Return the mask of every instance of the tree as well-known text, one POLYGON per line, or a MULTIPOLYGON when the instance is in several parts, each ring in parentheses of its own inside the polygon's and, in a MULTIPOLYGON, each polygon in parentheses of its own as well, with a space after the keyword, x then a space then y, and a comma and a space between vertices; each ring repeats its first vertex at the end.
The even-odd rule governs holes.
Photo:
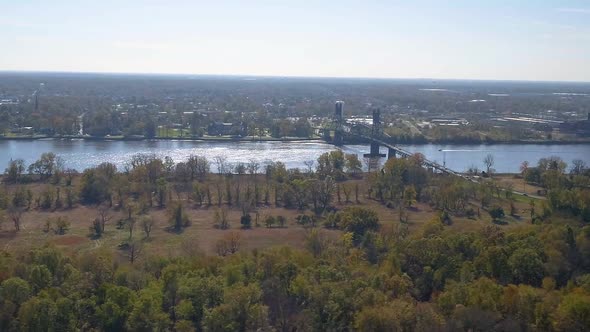
POLYGON ((529 162, 527 161, 523 161, 520 166, 520 170, 523 178, 523 193, 526 189, 527 175, 528 175, 529 167, 529 162))
POLYGON ((224 175, 228 173, 229 173, 229 166, 227 162, 227 157, 223 156, 215 156, 214 158, 214 162, 217 168, 218 174, 220 175, 224 175))
POLYGON ((319 257, 327 246, 327 244, 321 233, 318 229, 312 229, 306 234, 305 241, 305 248, 312 253, 313 257, 319 257))
POLYGON ((98 212, 98 219, 100 223, 100 234, 104 233, 106 225, 112 218, 109 207, 105 205, 99 205, 97 210, 98 212))
POLYGON ((259 162, 254 159, 250 159, 246 167, 247 167, 248 172, 250 175, 254 175, 257 174, 260 167, 260 166, 259 162))
POLYGON ((387 304, 363 308, 355 317, 354 324, 355 329, 359 331, 413 331, 416 323, 416 313, 414 305, 402 300, 395 300, 387 304))
POLYGON ((348 207, 341 212, 340 211, 341 224, 341 228, 346 231, 353 233, 353 241, 358 244, 364 234, 368 231, 376 231, 379 229, 380 225, 376 212, 374 210, 358 207, 348 207))
MULTIPOLYGON (((327 152, 323 154, 318 157, 316 170, 321 179, 328 177, 332 177, 336 179, 341 179, 343 176, 343 170, 345 166, 345 160, 344 153, 339 150, 334 150, 336 151, 327 152)), ((354 168, 358 165, 354 162, 350 165, 354 168)))
POLYGON ((503 218, 505 215, 503 208, 499 206, 495 206, 489 210, 489 213, 493 220, 497 220, 503 218))
POLYGON ((286 218, 283 216, 280 215, 276 217, 276 220, 279 225, 280 228, 283 228, 286 222, 286 218))
POLYGON ((181 202, 176 202, 170 205, 168 212, 169 218, 169 222, 172 229, 176 232, 180 232, 186 227, 190 226, 191 222, 189 217, 186 213, 183 206, 181 202))
POLYGON ((110 195, 109 188, 110 188, 110 184, 107 178, 102 174, 101 174, 94 169, 88 169, 83 172, 80 187, 80 196, 82 203, 87 204, 100 204, 104 202, 110 195))
POLYGON ((139 258, 142 253, 143 249, 143 245, 141 242, 137 241, 129 241, 126 245, 126 249, 125 247, 127 257, 130 263, 132 264, 139 258))
POLYGON ((231 232, 224 235, 222 239, 220 239, 216 242, 216 246, 215 248, 218 255, 223 256, 236 253, 239 249, 241 242, 241 238, 240 233, 236 232, 231 232))
POLYGON ((57 308, 55 302, 48 298, 34 297, 22 304, 18 313, 18 319, 21 331, 54 331, 55 319, 57 315, 57 308))
POLYGON ((134 304, 126 324, 127 328, 132 331, 166 331, 170 323, 167 314, 162 311, 162 303, 163 295, 161 289, 154 287, 144 289, 140 292, 137 300, 134 304))
POLYGON ((581 175, 586 169, 586 164, 583 160, 579 159, 577 159, 572 161, 572 166, 570 172, 570 174, 577 175, 581 175))
POLYGON ((165 178, 161 177, 156 182, 156 194, 158 205, 159 208, 163 208, 165 205, 166 195, 168 191, 168 187, 167 182, 165 178))
POLYGON ((227 210, 224 208, 219 208, 215 210, 214 217, 214 221, 216 226, 220 229, 227 229, 230 227, 227 214, 227 210))
POLYGON ((313 172, 313 167, 315 163, 315 161, 313 160, 307 160, 303 162, 306 167, 306 170, 308 174, 312 174, 313 172))
POLYGON ((59 172, 63 171, 64 162, 62 158, 58 156, 51 152, 47 153, 43 153, 40 158, 29 166, 29 172, 33 174, 38 174, 42 180, 49 178, 55 174, 59 172))
POLYGON ((102 236, 103 232, 103 230, 100 219, 99 218, 95 218, 92 222, 90 227, 89 227, 91 234, 92 237, 95 238, 99 238, 102 236))
POLYGON ((24 209, 20 207, 11 206, 8 210, 8 215, 13 224, 16 231, 20 231, 21 227, 21 220, 22 216, 24 213, 24 209))
POLYGON ((129 240, 131 240, 133 235, 134 228, 137 221, 136 217, 132 216, 126 220, 128 231, 129 229, 129 240))
POLYGON ((544 276, 544 269, 543 262, 536 251, 526 248, 520 248, 515 250, 513 254, 509 257, 508 263, 510 267, 514 283, 524 283, 535 286, 539 286, 544 276))
POLYGON ((405 190, 404 191, 404 200, 407 206, 410 207, 411 207, 416 200, 416 191, 414 187, 415 186, 406 186, 405 190))
POLYGON ((495 162, 494 157, 492 154, 488 154, 483 160, 484 164, 486 167, 486 172, 489 176, 490 175, 492 174, 490 173, 495 162))
MULTIPOLYGON (((188 169, 190 174, 190 179, 192 182, 196 177, 199 181, 203 181, 206 179, 207 175, 210 171, 210 164, 206 157, 202 156, 194 155, 190 155, 186 163, 188 169)), ((225 160, 217 160, 217 158, 226 158, 224 157, 216 157, 216 162, 218 161, 223 165, 221 165, 225 170, 225 160)))
POLYGON ((586 331, 590 325, 590 294, 583 292, 573 292, 573 293, 566 295, 561 301, 555 313, 554 328, 559 331, 586 331))
POLYGON ((0 285, 0 298, 4 299, 5 301, 9 301, 19 306, 27 300, 28 300, 31 295, 32 291, 30 286, 27 281, 17 277, 13 277, 3 281, 0 285))
POLYGON ((240 223, 244 229, 250 229, 251 227, 252 220, 251 215, 247 213, 247 214, 242 215, 240 219, 240 223))
POLYGON ((240 162, 239 162, 235 165, 234 169, 235 173, 239 175, 242 175, 246 173, 247 169, 245 164, 240 162))
POLYGON ((5 174, 4 181, 8 183, 18 183, 25 169, 25 164, 24 160, 20 159, 15 159, 17 160, 10 160, 9 165, 5 170, 5 174))
POLYGON ((150 216, 142 216, 141 219, 141 226, 145 234, 145 238, 149 238, 154 224, 153 218, 150 216))
POLYGON ((70 227, 70 223, 68 219, 66 217, 62 217, 60 216, 54 221, 55 227, 54 231, 56 235, 62 235, 66 234, 70 227))
POLYGON ((125 328, 125 324, 132 310, 137 297, 135 292, 128 288, 121 286, 109 285, 104 287, 104 301, 96 309, 96 315, 101 328, 106 331, 123 331, 125 328))
POLYGON ((362 172, 362 164, 360 160, 356 154, 346 154, 345 157, 345 166, 348 173, 352 175, 355 175, 361 172, 362 172))
POLYGON ((253 284, 246 286, 237 285, 228 289, 223 296, 223 303, 205 312, 204 326, 207 330, 216 331, 250 331, 263 330, 268 327, 268 308, 262 303, 262 293, 259 287, 253 284))
POLYGON ((264 222, 264 223, 267 228, 271 228, 276 222, 276 218, 274 216, 270 215, 269 215, 265 217, 264 222))

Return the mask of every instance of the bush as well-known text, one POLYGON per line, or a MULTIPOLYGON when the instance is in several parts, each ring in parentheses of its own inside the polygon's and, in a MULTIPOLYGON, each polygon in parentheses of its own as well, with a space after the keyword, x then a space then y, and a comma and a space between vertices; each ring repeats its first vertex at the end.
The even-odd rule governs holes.
POLYGON ((244 229, 250 229, 251 227, 251 225, 252 219, 250 214, 244 214, 240 219, 240 223, 244 229))
POLYGON ((47 233, 52 230, 56 235, 65 235, 69 229, 70 227, 70 223, 67 218, 63 217, 58 217, 55 219, 47 219, 44 227, 43 231, 47 233))
POLYGON ((275 217, 269 215, 265 218, 264 222, 267 228, 271 228, 276 222, 276 221, 275 217))
POLYGON ((496 206, 489 210, 489 212, 490 216, 495 220, 503 218, 505 215, 505 213, 502 207, 496 206))

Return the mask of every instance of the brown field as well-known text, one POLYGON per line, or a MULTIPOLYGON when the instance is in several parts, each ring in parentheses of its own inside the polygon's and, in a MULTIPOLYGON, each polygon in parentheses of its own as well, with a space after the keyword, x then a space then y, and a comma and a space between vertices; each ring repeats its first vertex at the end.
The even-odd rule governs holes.
POLYGON ((538 195, 538 190, 542 190, 543 188, 539 186, 529 184, 525 184, 523 178, 517 175, 513 174, 503 174, 499 175, 494 175, 493 180, 504 186, 511 185, 513 189, 517 191, 526 193, 529 195, 538 195))
MULTIPOLYGON (((215 243, 231 232, 237 232, 240 237, 240 250, 245 251, 280 246, 303 248, 308 230, 299 225, 295 221, 296 216, 305 212, 292 209, 263 206, 259 206, 260 225, 247 230, 241 229, 239 222, 241 211, 237 208, 229 209, 230 230, 218 230, 214 224, 214 214, 217 207, 203 208, 195 208, 186 203, 186 210, 193 224, 179 234, 168 231, 168 217, 166 209, 153 209, 149 212, 155 223, 149 239, 144 239, 144 234, 138 222, 132 235, 135 240, 142 240, 144 244, 143 254, 154 254, 166 256, 201 253, 215 254, 215 243), (285 227, 266 228, 262 221, 265 215, 284 216, 287 220, 285 227)), ((128 228, 116 229, 116 221, 125 218, 123 211, 111 210, 112 218, 101 238, 97 239, 91 238, 89 228, 92 222, 98 215, 97 208, 78 205, 72 209, 68 210, 47 211, 31 210, 23 214, 20 232, 15 232, 11 222, 6 219, 0 230, 0 250, 13 251, 21 251, 36 246, 48 244, 62 248, 72 253, 102 249, 112 250, 123 258, 123 252, 117 247, 129 238, 128 228), (64 216, 70 221, 71 225, 66 235, 56 235, 52 232, 44 233, 46 219, 64 216)), ((379 202, 361 196, 360 203, 334 204, 337 209, 355 205, 362 206, 376 211, 384 229, 400 227, 399 210, 388 208, 379 202)), ((410 235, 420 236, 421 226, 436 216, 438 212, 427 204, 418 203, 413 207, 402 210, 407 214, 407 227, 410 235)), ((453 224, 446 229, 451 232, 474 231, 492 222, 488 213, 481 209, 479 218, 473 219, 452 215, 453 224)), ((530 225, 529 208, 528 202, 517 201, 516 206, 521 219, 509 216, 505 218, 507 224, 500 227, 516 227, 520 225, 530 225)), ((321 231, 325 238, 335 240, 339 238, 341 231, 322 229, 321 231)), ((503 206, 508 216, 510 203, 496 199, 493 204, 503 206)), ((34 192, 42 191, 45 185, 33 183, 30 187, 34 192)), ((497 181, 512 181, 512 179, 503 177, 497 181)), ((476 211, 478 207, 476 202, 471 203, 476 211)))

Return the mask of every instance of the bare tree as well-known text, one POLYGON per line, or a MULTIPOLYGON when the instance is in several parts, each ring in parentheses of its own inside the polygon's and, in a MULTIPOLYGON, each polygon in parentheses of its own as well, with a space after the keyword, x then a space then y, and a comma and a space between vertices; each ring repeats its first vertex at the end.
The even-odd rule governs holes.
POLYGON ((129 239, 132 239, 132 237, 134 229, 137 219, 134 217, 131 218, 127 220, 127 225, 129 232, 129 239))
POLYGON ((254 159, 250 159, 247 165, 248 173, 251 175, 257 174, 260 167, 260 164, 254 159))
POLYGON ((243 175, 246 173, 247 169, 247 168, 245 164, 241 162, 239 162, 235 164, 233 168, 234 172, 239 175, 243 175))
POLYGON ((229 166, 227 162, 227 157, 223 156, 218 156, 214 157, 214 162, 217 168, 218 172, 219 175, 223 175, 227 173, 228 173, 228 168, 229 166))
POLYGON ((241 242, 241 238, 240 233, 236 232, 232 232, 227 234, 221 239, 218 240, 215 245, 215 248, 218 255, 223 256, 236 253, 239 249, 241 242))
POLYGON ((20 231, 21 227, 21 219, 24 212, 24 209, 20 207, 12 206, 8 209, 8 214, 14 225, 16 231, 20 231))
POLYGON ((188 169, 190 174, 191 181, 196 178, 197 178, 201 181, 205 180, 209 171, 210 167, 209 162, 206 157, 194 155, 190 155, 186 163, 188 169))
POLYGON ((112 216, 111 216, 109 211, 109 207, 105 205, 100 205, 98 208, 98 218, 100 221, 101 233, 104 233, 106 224, 111 220, 112 216))
POLYGON ((239 249, 241 242, 241 237, 239 232, 232 232, 226 236, 226 238, 228 242, 229 251, 231 254, 236 253, 239 249))
POLYGON ((313 171, 313 167, 315 163, 315 161, 313 160, 306 160, 308 161, 304 161, 304 164, 307 168, 307 173, 311 174, 313 171))
POLYGON ((586 168, 586 164, 583 160, 577 159, 572 161, 572 166, 570 172, 572 174, 576 175, 580 175, 584 172, 586 168))
POLYGON ((483 160, 484 164, 486 167, 486 173, 491 176, 490 172, 495 162, 494 157, 492 154, 488 154, 483 160))
POLYGON ((140 256, 143 250, 143 246, 141 242, 135 241, 130 241, 127 245, 127 256, 131 264, 133 264, 140 256))

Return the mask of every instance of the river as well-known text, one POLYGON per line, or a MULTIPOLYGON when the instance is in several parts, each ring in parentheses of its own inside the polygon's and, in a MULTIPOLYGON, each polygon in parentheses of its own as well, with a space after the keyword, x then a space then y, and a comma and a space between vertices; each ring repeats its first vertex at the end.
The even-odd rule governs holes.
MULTIPOLYGON (((153 153, 161 157, 170 156, 177 162, 185 160, 191 154, 203 155, 211 160, 217 156, 226 156, 228 163, 245 162, 254 159, 263 165, 271 161, 282 161, 290 168, 306 168, 305 161, 315 160, 323 153, 337 149, 335 146, 321 142, 217 142, 157 140, 131 141, 98 141, 49 139, 28 141, 6 140, 0 141, 0 171, 6 167, 11 159, 24 159, 27 165, 33 162, 44 152, 53 152, 65 159, 66 167, 81 170, 108 161, 122 168, 132 155, 139 153, 153 153)), ((496 172, 507 173, 518 173, 520 165, 525 160, 534 166, 541 157, 558 156, 571 165, 572 160, 581 159, 590 165, 590 144, 541 145, 531 144, 460 145, 424 144, 426 145, 399 145, 407 150, 424 154, 428 159, 442 163, 455 171, 464 171, 473 166, 484 170, 483 158, 488 154, 493 154, 495 161, 494 168, 496 172)), ((362 154, 368 153, 369 145, 347 145, 340 148, 346 153, 357 153, 362 159, 362 154)), ((387 153, 386 149, 382 147, 382 153, 387 153)))

